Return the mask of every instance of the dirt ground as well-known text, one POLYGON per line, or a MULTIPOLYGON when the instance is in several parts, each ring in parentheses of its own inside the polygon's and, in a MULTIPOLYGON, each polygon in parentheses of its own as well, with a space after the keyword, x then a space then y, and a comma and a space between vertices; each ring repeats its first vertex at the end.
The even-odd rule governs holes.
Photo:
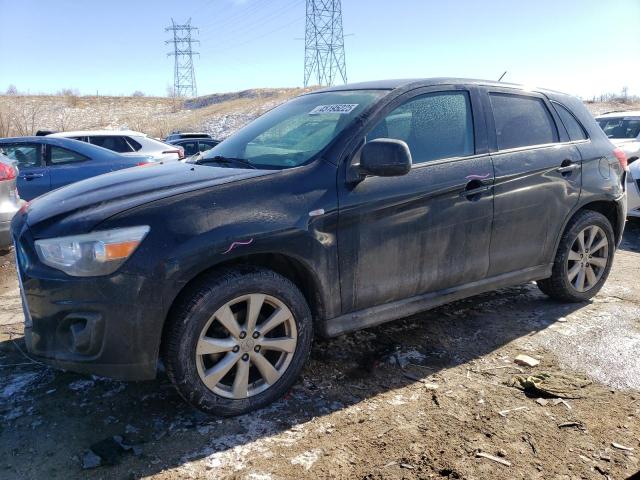
POLYGON ((286 398, 262 411, 232 419, 209 418, 184 404, 162 373, 156 381, 130 384, 53 370, 24 357, 23 320, 11 253, 0 258, 0 479, 85 478, 229 478, 261 480, 287 478, 357 478, 574 479, 625 478, 640 470, 640 245, 640 223, 630 223, 607 285, 592 303, 567 305, 549 300, 530 284, 482 295, 383 326, 315 344, 311 362, 286 398), (515 375, 550 374, 542 386, 565 379, 562 402, 508 385, 515 375), (536 367, 517 366, 513 359, 521 353, 541 360, 536 367))

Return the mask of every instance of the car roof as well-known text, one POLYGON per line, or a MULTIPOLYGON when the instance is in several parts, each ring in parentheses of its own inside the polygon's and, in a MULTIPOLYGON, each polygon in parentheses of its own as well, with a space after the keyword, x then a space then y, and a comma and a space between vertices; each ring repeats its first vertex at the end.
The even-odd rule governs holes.
POLYGON ((143 137, 147 137, 147 135, 143 133, 129 130, 81 130, 77 131, 58 132, 46 136, 53 137, 61 137, 84 136, 122 136, 143 137))
POLYGON ((640 110, 630 110, 626 111, 622 110, 623 111, 618 111, 606 112, 595 117, 598 118, 608 118, 629 117, 640 117, 640 110))
POLYGON ((206 135, 208 136, 209 134, 205 132, 173 132, 169 134, 169 136, 174 135, 206 135))
POLYGON ((550 93, 556 95, 569 95, 565 93, 537 87, 504 82, 500 82, 488 80, 448 77, 432 77, 434 78, 412 79, 393 79, 372 81, 348 84, 330 87, 314 91, 307 94, 308 95, 325 92, 336 91, 359 90, 393 90, 401 88, 405 89, 443 85, 473 85, 495 87, 510 88, 527 91, 543 93, 550 93))

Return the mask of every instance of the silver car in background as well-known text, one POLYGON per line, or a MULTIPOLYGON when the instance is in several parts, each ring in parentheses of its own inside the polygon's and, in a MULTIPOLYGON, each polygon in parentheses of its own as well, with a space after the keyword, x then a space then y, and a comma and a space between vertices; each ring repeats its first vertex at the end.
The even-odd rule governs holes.
POLYGON ((627 215, 630 217, 640 217, 640 161, 637 160, 640 158, 640 111, 623 111, 619 112, 612 112, 600 115, 596 119, 598 123, 612 143, 622 150, 626 156, 629 166, 629 171, 627 175, 627 215))
POLYGON ((181 160, 185 158, 184 149, 176 145, 172 145, 149 137, 144 133, 126 130, 96 130, 94 131, 77 131, 61 132, 50 134, 47 136, 69 138, 90 143, 114 151, 123 155, 145 155, 153 158, 154 161, 162 161, 181 160))
POLYGON ((16 182, 18 171, 12 160, 0 153, 0 251, 10 247, 12 243, 10 232, 10 224, 13 217, 25 202, 21 200, 18 194, 16 182))

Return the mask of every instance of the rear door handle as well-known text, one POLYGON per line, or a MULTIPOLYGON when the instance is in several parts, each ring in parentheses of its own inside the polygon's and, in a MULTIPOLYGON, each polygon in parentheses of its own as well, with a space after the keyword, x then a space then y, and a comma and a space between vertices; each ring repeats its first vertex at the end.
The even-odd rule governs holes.
POLYGON ((562 166, 557 168, 556 171, 562 174, 569 173, 580 169, 581 168, 580 164, 572 163, 571 164, 565 165, 562 166))
POLYGON ((21 174, 20 177, 21 178, 29 180, 31 179, 40 178, 44 177, 44 174, 40 173, 29 173, 25 174, 21 174))

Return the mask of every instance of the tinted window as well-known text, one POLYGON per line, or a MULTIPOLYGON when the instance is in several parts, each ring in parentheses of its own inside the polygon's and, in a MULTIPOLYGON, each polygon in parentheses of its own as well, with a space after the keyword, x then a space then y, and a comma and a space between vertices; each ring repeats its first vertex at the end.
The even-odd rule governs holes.
POLYGON ((552 117, 542 99, 534 97, 492 93, 490 95, 495 123, 498 147, 501 150, 512 148, 553 143, 557 141, 557 131, 552 117))
POLYGON ((199 152, 198 148, 197 143, 198 142, 195 141, 191 142, 183 142, 179 144, 180 146, 184 148, 185 154, 186 156, 190 156, 194 155, 199 152))
POLYGON ((560 104, 553 102, 554 106, 557 112, 569 135, 570 140, 574 141, 587 139, 588 137, 583 127, 579 123, 577 119, 574 116, 567 108, 560 104))
POLYGON ((606 118, 598 119, 597 122, 606 134, 608 138, 625 139, 637 138, 640 134, 640 118, 610 117, 606 118))
POLYGON ((12 145, 0 145, 0 152, 4 153, 9 158, 17 162, 19 168, 23 168, 38 167, 42 166, 41 162, 40 149, 40 145, 14 144, 12 145))
POLYGON ((124 137, 130 146, 132 150, 137 152, 138 151, 142 148, 142 145, 135 140, 130 137, 124 137))
POLYGON ((214 147, 214 146, 218 144, 214 142, 209 142, 199 141, 199 151, 202 152, 206 151, 214 147))
POLYGON ((93 136, 89 137, 92 144, 117 152, 120 153, 132 152, 132 149, 127 142, 124 137, 120 136, 93 136))
POLYGON ((473 123, 469 98, 466 92, 455 91, 422 95, 412 99, 394 110, 373 129, 367 137, 368 141, 377 138, 391 138, 405 141, 408 145, 412 155, 413 163, 421 163, 436 159, 467 156, 474 154, 474 144, 473 123))
POLYGON ((54 165, 59 164, 80 162, 88 159, 84 156, 66 149, 54 146, 50 146, 50 162, 54 165))

